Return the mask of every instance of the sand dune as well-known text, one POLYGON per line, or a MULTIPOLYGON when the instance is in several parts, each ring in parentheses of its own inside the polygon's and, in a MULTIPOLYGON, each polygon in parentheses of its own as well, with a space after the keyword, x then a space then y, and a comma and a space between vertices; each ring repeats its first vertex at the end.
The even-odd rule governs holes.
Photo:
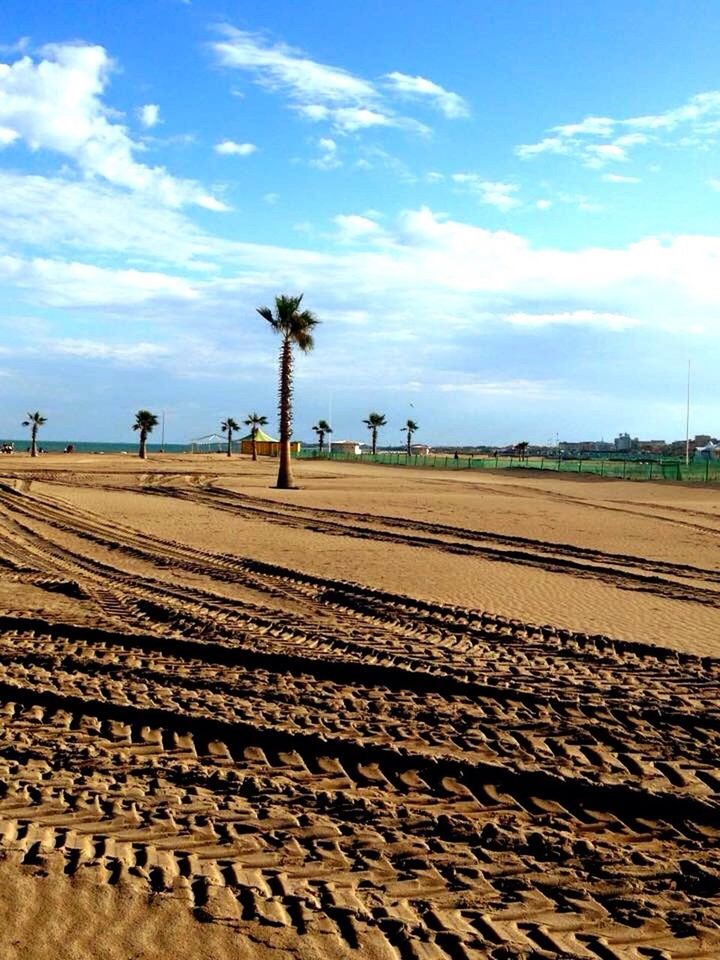
POLYGON ((621 960, 720 957, 720 797, 719 522, 716 491, 511 474, 429 474, 316 462, 298 466, 302 489, 285 494, 270 488, 272 465, 220 458, 57 457, 4 462, 0 504, 0 944, 7 957, 362 957, 398 960, 453 960, 561 957, 621 960))

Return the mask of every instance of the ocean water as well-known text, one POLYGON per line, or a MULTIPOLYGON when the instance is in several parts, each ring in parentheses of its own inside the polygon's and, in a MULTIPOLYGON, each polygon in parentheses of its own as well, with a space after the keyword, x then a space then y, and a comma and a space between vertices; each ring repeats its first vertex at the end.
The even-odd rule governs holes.
MULTIPOLYGON (((63 452, 68 443, 73 443, 76 453, 119 453, 138 454, 138 444, 137 440, 124 443, 95 441, 87 442, 45 440, 38 436, 38 446, 49 453, 63 452)), ((0 443, 9 442, 14 443, 16 453, 22 453, 29 451, 30 445, 28 438, 10 440, 0 437, 0 443)), ((189 444, 166 443, 163 448, 165 453, 181 453, 190 452, 189 444)), ((162 446, 158 443, 147 443, 146 448, 148 453, 159 453, 162 446)))

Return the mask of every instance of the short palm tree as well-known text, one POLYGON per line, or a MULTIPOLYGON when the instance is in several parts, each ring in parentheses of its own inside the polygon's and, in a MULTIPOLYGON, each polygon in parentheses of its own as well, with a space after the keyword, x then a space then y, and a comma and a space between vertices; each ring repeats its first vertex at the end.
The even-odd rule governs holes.
POLYGON ((244 421, 244 425, 251 427, 252 460, 257 462, 257 457, 256 440, 259 429, 268 422, 266 417, 253 412, 244 421))
POLYGON ((308 310, 300 311, 300 306, 303 298, 302 294, 294 297, 282 295, 275 298, 275 312, 267 307, 261 307, 256 310, 281 337, 281 343, 279 363, 279 424, 280 440, 279 465, 277 489, 290 489, 294 487, 290 454, 290 439, 292 434, 293 344, 303 352, 309 352, 314 346, 313 331, 320 321, 308 310))
POLYGON ((376 412, 371 412, 368 417, 362 422, 371 430, 372 442, 372 454, 376 455, 377 440, 377 436, 379 428, 386 425, 386 420, 384 415, 376 412))
POLYGON ((37 411, 33 413, 28 413, 28 419, 22 422, 23 427, 31 427, 31 457, 37 457, 37 434, 39 427, 46 423, 46 419, 37 411))
POLYGON ((227 456, 231 457, 232 436, 233 432, 239 430, 240 428, 237 422, 231 417, 229 417, 221 423, 221 428, 222 432, 227 432, 228 436, 227 452, 227 456))
POLYGON ((317 424, 312 427, 312 429, 317 435, 320 455, 323 451, 325 435, 332 433, 332 429, 325 419, 320 419, 317 424))
POLYGON ((420 428, 412 419, 408 419, 405 426, 401 428, 401 432, 407 432, 407 455, 411 456, 411 449, 412 435, 420 428))
POLYGON ((146 460, 146 443, 147 437, 158 423, 158 417, 149 411, 142 409, 137 412, 135 422, 133 425, 133 430, 139 431, 139 457, 146 460))

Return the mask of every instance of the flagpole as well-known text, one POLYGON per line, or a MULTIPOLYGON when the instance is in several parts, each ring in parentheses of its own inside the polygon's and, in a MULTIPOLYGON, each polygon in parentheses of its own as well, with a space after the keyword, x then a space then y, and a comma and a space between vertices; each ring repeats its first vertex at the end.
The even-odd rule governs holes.
POLYGON ((687 468, 689 465, 689 453, 690 449, 689 442, 690 428, 689 430, 690 422, 690 384, 691 362, 688 358, 687 389, 686 414, 686 454, 685 459, 687 468))
MULTIPOLYGON (((330 393, 328 403, 328 422, 332 429, 332 395, 330 393)), ((330 456, 332 452, 332 430, 328 435, 328 452, 330 456)))

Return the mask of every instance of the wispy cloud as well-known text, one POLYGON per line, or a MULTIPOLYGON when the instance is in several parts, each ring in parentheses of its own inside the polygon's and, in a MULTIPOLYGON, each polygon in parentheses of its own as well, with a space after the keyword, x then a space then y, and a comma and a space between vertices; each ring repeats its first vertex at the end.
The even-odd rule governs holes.
POLYGON ((458 94, 447 90, 440 85, 422 76, 413 76, 395 71, 385 75, 384 79, 391 90, 398 95, 409 98, 427 99, 448 118, 454 119, 468 116, 470 111, 467 102, 458 94))
POLYGON ((256 84, 285 96, 294 110, 306 120, 326 123, 339 132, 354 133, 371 128, 402 128, 421 135, 429 133, 428 126, 414 118, 398 114, 386 100, 385 91, 405 99, 425 98, 448 117, 465 116, 468 108, 462 98, 430 80, 395 72, 386 75, 382 87, 345 69, 312 60, 301 51, 283 43, 270 44, 263 36, 226 25, 218 28, 224 38, 209 45, 222 66, 247 71, 256 84))
POLYGON ((684 134, 676 143, 690 147, 711 141, 720 133, 720 91, 709 91, 692 96, 684 105, 656 114, 650 114, 618 119, 601 116, 589 116, 578 122, 554 126, 547 131, 548 135, 539 141, 516 147, 516 154, 524 159, 531 159, 542 154, 566 155, 580 160, 584 165, 597 168, 608 164, 627 161, 633 149, 651 143, 673 143, 672 136, 676 132, 684 134))
POLYGON ((502 211, 509 210, 520 205, 520 201, 517 197, 518 188, 515 184, 487 180, 474 173, 456 173, 451 176, 452 181, 471 192, 480 202, 497 208, 502 211))
POLYGON ((99 178, 135 192, 151 195, 171 208, 192 204, 212 210, 224 210, 225 205, 207 192, 197 182, 174 177, 163 167, 150 167, 136 161, 134 154, 143 148, 132 140, 124 126, 111 120, 111 112, 101 99, 114 64, 103 47, 83 44, 66 44, 45 47, 40 61, 25 56, 11 64, 0 63, 0 128, 6 131, 0 142, 5 147, 22 139, 31 151, 51 150, 72 159, 87 178, 99 178))

